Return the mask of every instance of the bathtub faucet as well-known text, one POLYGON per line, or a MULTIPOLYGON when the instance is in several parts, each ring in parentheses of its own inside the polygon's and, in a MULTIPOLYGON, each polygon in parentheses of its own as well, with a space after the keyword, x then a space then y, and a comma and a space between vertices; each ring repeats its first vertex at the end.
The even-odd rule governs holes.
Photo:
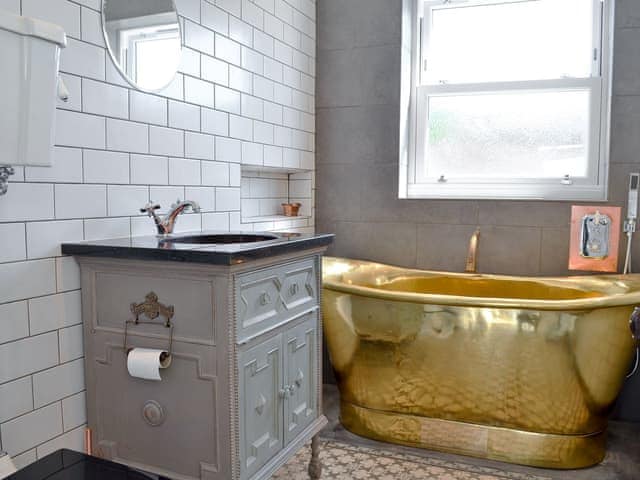
POLYGON ((480 232, 479 227, 472 235, 470 239, 468 251, 465 268, 465 273, 477 273, 477 254, 480 232))

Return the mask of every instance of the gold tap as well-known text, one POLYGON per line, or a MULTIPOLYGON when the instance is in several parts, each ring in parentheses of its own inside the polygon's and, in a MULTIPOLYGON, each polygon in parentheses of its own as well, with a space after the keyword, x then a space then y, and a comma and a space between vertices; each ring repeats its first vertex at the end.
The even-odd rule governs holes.
POLYGON ((470 239, 468 251, 465 268, 465 273, 477 273, 477 255, 480 232, 480 230, 478 227, 472 235, 470 239))

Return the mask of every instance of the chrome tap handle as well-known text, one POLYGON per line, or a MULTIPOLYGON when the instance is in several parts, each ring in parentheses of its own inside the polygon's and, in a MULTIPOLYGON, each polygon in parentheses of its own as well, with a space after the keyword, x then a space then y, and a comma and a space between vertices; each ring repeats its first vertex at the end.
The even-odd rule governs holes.
POLYGON ((141 213, 147 213, 149 216, 153 216, 153 212, 160 209, 161 205, 157 203, 151 202, 149 203, 148 203, 142 208, 140 210, 141 213))

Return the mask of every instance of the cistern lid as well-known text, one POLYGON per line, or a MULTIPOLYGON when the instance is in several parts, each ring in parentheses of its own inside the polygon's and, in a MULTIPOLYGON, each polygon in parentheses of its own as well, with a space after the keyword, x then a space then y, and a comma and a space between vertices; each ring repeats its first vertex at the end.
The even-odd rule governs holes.
POLYGON ((64 30, 58 25, 32 18, 23 16, 15 15, 5 11, 0 10, 0 29, 17 33, 21 35, 34 37, 58 44, 61 48, 65 48, 67 43, 64 30))

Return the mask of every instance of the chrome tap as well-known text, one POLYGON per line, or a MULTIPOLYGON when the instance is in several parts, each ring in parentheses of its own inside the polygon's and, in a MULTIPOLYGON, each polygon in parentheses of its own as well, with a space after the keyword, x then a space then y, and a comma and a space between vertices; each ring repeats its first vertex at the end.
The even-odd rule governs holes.
POLYGON ((194 201, 187 200, 183 201, 179 199, 172 206, 168 213, 161 219, 155 211, 161 208, 160 204, 152 202, 149 203, 140 209, 141 213, 147 213, 149 217, 153 218, 159 235, 168 235, 172 233, 178 216, 187 208, 191 208, 192 211, 196 213, 200 211, 199 205, 194 201))
POLYGON ((480 229, 478 228, 472 235, 470 239, 467 257, 465 268, 465 273, 477 273, 477 253, 480 234, 480 229))

